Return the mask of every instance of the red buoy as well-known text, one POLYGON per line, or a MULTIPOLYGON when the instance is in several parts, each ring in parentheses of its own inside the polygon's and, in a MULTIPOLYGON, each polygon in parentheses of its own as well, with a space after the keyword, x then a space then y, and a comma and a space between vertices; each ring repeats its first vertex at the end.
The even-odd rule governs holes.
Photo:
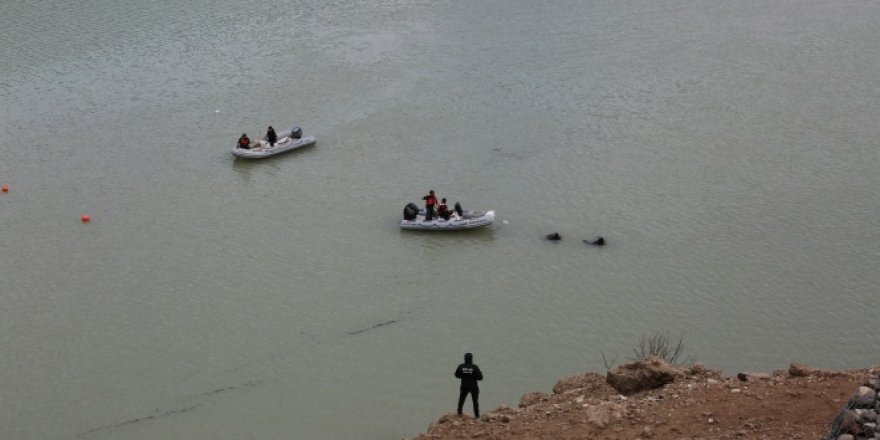
POLYGON ((85 215, 82 215, 81 220, 83 223, 87 223, 91 220, 91 216, 87 214, 83 214, 85 215))
POLYGON ((0 191, 1 189, 3 193, 7 193, 9 190, 9 185, 4 183, 1 187, 0 185, 0 191))

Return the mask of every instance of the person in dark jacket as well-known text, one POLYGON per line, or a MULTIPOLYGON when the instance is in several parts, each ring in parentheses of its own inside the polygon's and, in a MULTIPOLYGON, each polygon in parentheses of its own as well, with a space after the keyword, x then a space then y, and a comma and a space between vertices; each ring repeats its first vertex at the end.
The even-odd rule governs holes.
POLYGON ((467 352, 464 356, 464 362, 457 367, 455 371, 455 377, 461 379, 459 401, 458 399, 457 413, 461 416, 464 402, 470 392, 473 405, 474 413, 474 418, 479 418, 479 407, 478 400, 479 392, 478 381, 482 380, 483 376, 479 367, 473 363, 473 355, 467 352))
POLYGON ((277 136, 272 126, 269 126, 267 132, 266 139, 272 148, 273 147, 277 141, 277 136))

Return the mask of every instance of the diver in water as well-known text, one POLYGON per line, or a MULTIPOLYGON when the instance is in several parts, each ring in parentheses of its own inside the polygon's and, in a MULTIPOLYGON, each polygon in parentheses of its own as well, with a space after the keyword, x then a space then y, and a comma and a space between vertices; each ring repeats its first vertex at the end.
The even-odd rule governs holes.
POLYGON ((583 240, 585 243, 598 246, 603 246, 607 243, 603 237, 599 236, 595 241, 583 240))

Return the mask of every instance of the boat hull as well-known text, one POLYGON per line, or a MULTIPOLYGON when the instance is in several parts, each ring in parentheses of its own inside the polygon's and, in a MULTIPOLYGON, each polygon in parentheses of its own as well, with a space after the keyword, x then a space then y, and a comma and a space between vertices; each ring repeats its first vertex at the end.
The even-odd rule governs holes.
POLYGON ((400 224, 400 228, 404 230, 441 231, 466 230, 488 226, 494 223, 495 217, 495 210, 483 211, 465 211, 461 217, 455 214, 448 220, 436 217, 430 221, 425 221, 425 211, 421 210, 414 220, 401 220, 400 224))

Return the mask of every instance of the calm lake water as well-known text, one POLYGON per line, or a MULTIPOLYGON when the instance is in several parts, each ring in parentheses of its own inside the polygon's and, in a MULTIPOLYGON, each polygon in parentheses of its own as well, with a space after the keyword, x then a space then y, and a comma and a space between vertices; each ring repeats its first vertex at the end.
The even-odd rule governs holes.
POLYGON ((785 368, 792 360, 826 368, 856 368, 880 363, 872 344, 880 294, 880 154, 880 3, 848 0, 636 1, 293 1, 0 0, 0 181, 10 187, 0 198, 0 439, 395 439, 416 434, 455 405, 458 386, 451 373, 468 350, 485 373, 481 407, 515 406, 523 392, 548 391, 558 378, 583 371, 604 371, 603 355, 624 363, 641 336, 662 332, 684 339, 685 355, 729 374, 785 368), (401 232, 396 225, 406 202, 417 202, 430 189, 469 209, 497 209, 498 223, 485 230, 448 234, 401 232), (317 146, 265 161, 236 161, 229 150, 242 131, 258 138, 270 124, 280 130, 295 124, 318 138, 317 146), (603 249, 582 243, 601 234, 609 241, 603 249), (559 243, 542 239, 552 231, 563 235, 559 243))

